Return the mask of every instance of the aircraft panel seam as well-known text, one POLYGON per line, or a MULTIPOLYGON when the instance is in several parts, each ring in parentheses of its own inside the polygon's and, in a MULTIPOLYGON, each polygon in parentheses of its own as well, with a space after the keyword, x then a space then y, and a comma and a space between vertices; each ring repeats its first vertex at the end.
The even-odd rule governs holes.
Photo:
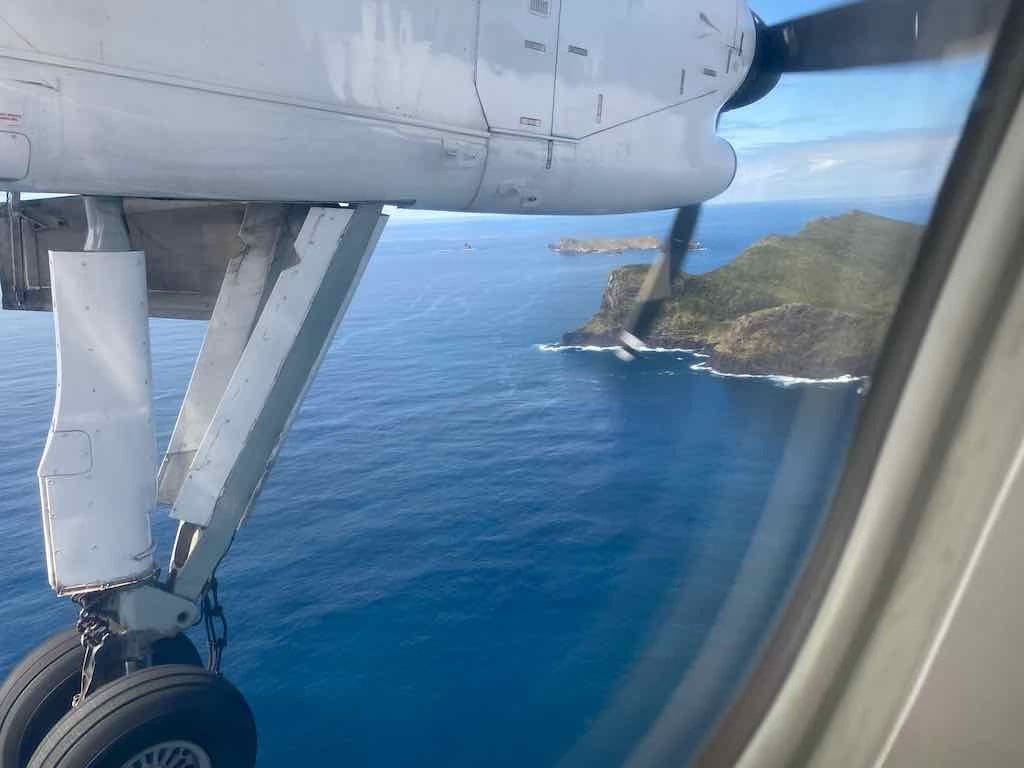
POLYGON ((216 95, 328 113, 360 120, 416 127, 485 139, 489 135, 487 130, 404 117, 397 117, 374 111, 348 108, 314 100, 298 98, 209 83, 150 72, 119 68, 44 54, 27 55, 22 51, 0 48, 0 60, 7 59, 34 64, 46 65, 93 74, 115 77, 216 95))
MULTIPOLYGON (((631 118, 586 134, 573 141, 579 141, 644 119, 652 116, 698 100, 703 99, 718 92, 718 89, 714 89, 690 98, 675 102, 671 104, 631 118)), ((555 140, 565 140, 571 137, 553 136, 555 140)))

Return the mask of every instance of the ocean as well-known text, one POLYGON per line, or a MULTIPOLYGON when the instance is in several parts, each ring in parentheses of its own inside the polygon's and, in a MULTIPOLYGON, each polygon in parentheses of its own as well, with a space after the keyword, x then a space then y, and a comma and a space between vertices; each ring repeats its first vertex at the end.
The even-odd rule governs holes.
MULTIPOLYGON (((231 632, 223 669, 251 702, 260 730, 260 765, 435 766, 606 766, 684 762, 728 703, 772 621, 826 510, 863 397, 863 383, 717 377, 687 352, 656 352, 626 364, 608 352, 548 347, 596 311, 611 268, 650 259, 650 253, 559 255, 545 247, 560 238, 664 233, 672 213, 603 217, 476 217, 456 220, 394 217, 254 509, 218 575, 231 632)), ((52 408, 55 375, 51 316, 3 311, 0 315, 0 675, 34 644, 74 619, 73 605, 53 597, 46 582, 35 473, 52 408)), ((795 233, 810 219, 858 208, 923 223, 931 203, 919 202, 802 202, 707 206, 696 235, 706 249, 690 255, 687 271, 704 271, 724 264, 763 235, 795 233)), ((154 388, 160 444, 165 446, 206 326, 200 322, 153 320, 154 388)), ((161 509, 154 523, 165 553, 174 528, 161 509)))

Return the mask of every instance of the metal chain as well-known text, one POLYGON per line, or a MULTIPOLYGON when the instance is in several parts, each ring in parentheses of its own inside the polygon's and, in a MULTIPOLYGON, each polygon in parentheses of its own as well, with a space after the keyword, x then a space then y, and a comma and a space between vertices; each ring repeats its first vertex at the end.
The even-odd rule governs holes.
MULTIPOLYGON (((83 603, 76 626, 81 644, 85 651, 83 659, 80 692, 73 697, 72 705, 77 708, 86 699, 94 685, 97 660, 101 651, 112 634, 108 619, 88 605, 83 603)), ((209 650, 208 669, 219 674, 224 651, 228 644, 228 626, 224 610, 219 598, 218 582, 215 577, 210 581, 202 602, 202 618, 206 631, 209 650)))
POLYGON ((85 651, 82 668, 80 692, 73 697, 72 706, 76 708, 83 703, 93 687, 97 660, 98 655, 104 646, 111 633, 108 619, 94 611, 87 605, 83 604, 76 625, 76 629, 80 636, 80 641, 85 651))
POLYGON ((218 585, 217 580, 213 576, 203 597, 202 610, 202 619, 206 630, 209 652, 208 670, 219 674, 224 649, 228 646, 228 627, 223 607, 219 600, 218 585))

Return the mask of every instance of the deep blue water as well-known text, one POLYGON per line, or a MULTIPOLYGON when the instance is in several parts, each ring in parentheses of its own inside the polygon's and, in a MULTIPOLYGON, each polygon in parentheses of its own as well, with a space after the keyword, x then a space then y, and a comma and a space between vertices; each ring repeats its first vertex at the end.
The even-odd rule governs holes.
MULTIPOLYGON (((644 254, 559 256, 544 247, 561 236, 658 234, 669 226, 671 213, 594 218, 481 217, 456 221, 393 220, 247 525, 221 569, 222 594, 233 631, 224 668, 252 703, 261 732, 260 766, 301 765, 446 766, 621 765, 629 756, 676 763, 693 749, 744 673, 803 556, 835 482, 860 401, 857 384, 780 386, 769 381, 726 379, 691 370, 693 356, 663 352, 626 365, 607 353, 538 350, 593 314, 610 269, 644 254)), ((51 316, 45 314, 0 313, 0 596, 0 674, 36 642, 74 616, 46 585, 34 474, 52 407, 54 371, 51 316)), ((794 233, 811 217, 850 210, 849 202, 710 206, 697 233, 708 250, 691 255, 689 271, 715 268, 766 233, 794 233)), ((202 322, 153 321, 154 375, 160 441, 165 444, 204 331, 202 322)), ((927 202, 859 206, 923 222, 927 202)), ((167 543, 173 526, 160 514, 157 535, 167 543)))

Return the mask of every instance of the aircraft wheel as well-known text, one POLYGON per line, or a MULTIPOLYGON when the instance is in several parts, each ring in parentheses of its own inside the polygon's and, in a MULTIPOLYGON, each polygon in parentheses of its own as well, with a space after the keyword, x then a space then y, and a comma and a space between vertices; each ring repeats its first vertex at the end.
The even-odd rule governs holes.
MULTIPOLYGON (((84 652, 75 628, 70 628, 54 635, 34 649, 11 671, 0 690, 0 768, 26 768, 35 749, 55 724, 70 710, 73 696, 79 692, 84 652)), ((158 641, 153 648, 153 659, 155 664, 182 664, 202 666, 201 658, 191 641, 183 635, 158 641)))
POLYGON ((83 705, 68 713, 50 732, 38 747, 29 764, 29 768, 254 768, 257 743, 255 724, 250 710, 240 692, 220 675, 193 667, 174 665, 148 668, 128 675, 108 684, 90 696, 83 705))

